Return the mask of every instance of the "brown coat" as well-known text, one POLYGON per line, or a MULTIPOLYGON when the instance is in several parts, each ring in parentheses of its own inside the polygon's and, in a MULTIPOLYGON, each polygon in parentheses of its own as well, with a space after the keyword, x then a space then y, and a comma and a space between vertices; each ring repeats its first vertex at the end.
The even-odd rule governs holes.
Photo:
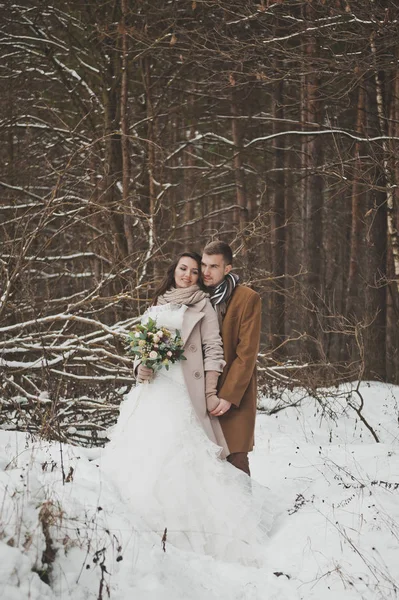
POLYGON ((208 298, 194 305, 188 307, 184 314, 182 332, 181 332, 184 343, 184 354, 187 360, 182 361, 182 366, 184 377, 190 397, 196 413, 202 426, 209 438, 223 448, 222 456, 225 457, 230 453, 218 419, 210 416, 207 411, 205 396, 205 370, 213 370, 222 372, 224 365, 222 343, 219 331, 218 318, 208 298))
POLYGON ((257 399, 256 361, 259 349, 261 318, 261 300, 259 295, 248 287, 238 285, 227 305, 227 309, 222 326, 222 338, 226 365, 219 380, 219 389, 218 396, 232 403, 232 407, 219 419, 229 448, 230 453, 252 451, 254 443, 254 433, 257 399))

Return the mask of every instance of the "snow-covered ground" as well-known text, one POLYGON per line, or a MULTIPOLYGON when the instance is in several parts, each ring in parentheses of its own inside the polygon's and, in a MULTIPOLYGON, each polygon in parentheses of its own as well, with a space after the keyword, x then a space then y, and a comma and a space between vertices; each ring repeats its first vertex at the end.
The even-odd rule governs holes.
POLYGON ((35 440, 22 433, 0 431, 0 598, 6 600, 47 599, 180 600, 351 600, 389 600, 399 597, 399 387, 384 384, 364 383, 359 387, 365 404, 361 412, 364 423, 355 409, 359 407, 360 397, 349 393, 350 385, 325 393, 322 401, 309 398, 299 390, 284 393, 283 401, 264 398, 261 405, 268 409, 286 406, 272 415, 260 413, 258 417, 256 447, 251 459, 252 477, 272 490, 276 518, 267 549, 268 567, 261 569, 224 563, 178 550, 167 543, 164 552, 160 538, 150 533, 139 535, 140 515, 132 514, 124 498, 117 494, 96 463, 97 451, 35 440), (43 565, 43 552, 51 566, 43 565))

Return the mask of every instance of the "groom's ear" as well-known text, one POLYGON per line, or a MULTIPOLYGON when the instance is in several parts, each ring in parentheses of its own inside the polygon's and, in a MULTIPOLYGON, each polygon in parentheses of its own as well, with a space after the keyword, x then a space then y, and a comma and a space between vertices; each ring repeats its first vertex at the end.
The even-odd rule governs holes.
POLYGON ((229 264, 225 266, 224 273, 226 275, 231 271, 232 267, 232 266, 233 265, 229 264))

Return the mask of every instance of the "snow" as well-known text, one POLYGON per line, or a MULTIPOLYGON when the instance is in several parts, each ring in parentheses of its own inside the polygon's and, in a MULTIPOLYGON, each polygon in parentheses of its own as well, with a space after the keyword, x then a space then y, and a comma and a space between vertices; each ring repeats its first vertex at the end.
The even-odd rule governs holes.
POLYGON ((317 398, 311 398, 302 390, 285 391, 279 399, 263 398, 257 421, 256 448, 251 457, 252 477, 272 490, 275 506, 275 520, 266 552, 267 566, 261 569, 226 563, 173 548, 166 540, 165 553, 160 538, 150 532, 139 534, 141 515, 132 514, 127 503, 98 465, 98 449, 87 449, 46 441, 17 432, 0 431, 0 597, 9 600, 42 599, 85 600, 98 598, 152 600, 355 600, 397 599, 399 586, 399 497, 398 423, 399 387, 378 383, 362 383, 358 388, 364 403, 361 421, 357 412, 361 398, 353 391, 356 386, 347 384, 336 389, 320 391, 317 398), (50 568, 42 562, 47 537, 47 552, 56 556, 50 568), (370 428, 381 442, 376 443, 370 428))

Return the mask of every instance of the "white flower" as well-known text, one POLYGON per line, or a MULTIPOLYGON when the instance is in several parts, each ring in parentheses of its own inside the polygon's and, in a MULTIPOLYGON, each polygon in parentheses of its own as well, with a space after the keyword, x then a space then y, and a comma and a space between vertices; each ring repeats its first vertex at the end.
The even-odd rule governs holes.
POLYGON ((138 332, 135 333, 135 338, 140 338, 140 335, 142 335, 138 332))
POLYGON ((171 357, 172 356, 172 352, 170 351, 168 351, 167 354, 167 356, 171 357))
POLYGON ((164 334, 165 333, 161 330, 160 330, 156 332, 156 334, 160 339, 164 334))
POLYGON ((149 353, 149 358, 152 359, 156 359, 158 357, 158 353, 154 350, 149 353))
POLYGON ((156 344, 159 343, 160 339, 161 338, 157 335, 156 334, 153 338, 153 342, 156 344))

